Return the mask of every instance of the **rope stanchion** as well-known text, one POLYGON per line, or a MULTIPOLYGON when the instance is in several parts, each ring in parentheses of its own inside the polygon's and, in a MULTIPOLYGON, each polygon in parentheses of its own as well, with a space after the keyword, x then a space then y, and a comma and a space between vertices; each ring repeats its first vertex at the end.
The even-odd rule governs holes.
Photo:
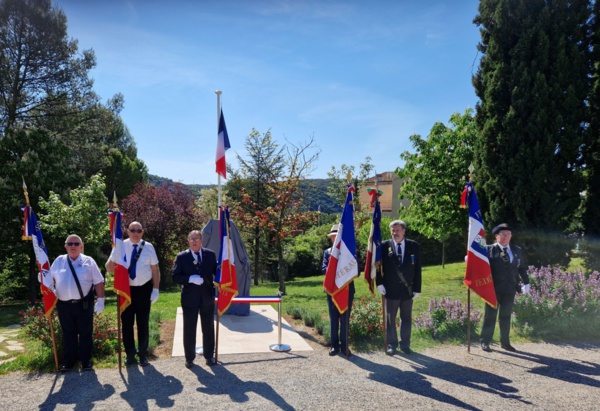
MULTIPOLYGON (((259 303, 266 304, 278 304, 278 343, 270 345, 269 347, 272 351, 281 352, 286 352, 291 350, 291 346, 286 344, 282 344, 282 322, 281 318, 282 306, 282 300, 281 296, 258 296, 254 297, 248 296, 243 296, 241 297, 237 296, 231 300, 231 304, 238 303, 246 303, 255 304, 259 303)), ((218 298, 215 298, 215 303, 218 303, 218 298)))

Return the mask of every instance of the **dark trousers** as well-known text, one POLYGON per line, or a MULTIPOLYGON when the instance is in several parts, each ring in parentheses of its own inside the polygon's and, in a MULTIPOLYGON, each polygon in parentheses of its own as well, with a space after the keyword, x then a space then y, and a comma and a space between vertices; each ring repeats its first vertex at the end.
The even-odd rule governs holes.
POLYGON ((497 300, 498 306, 497 310, 486 304, 485 309, 484 319, 481 332, 481 342, 489 344, 491 342, 494 332, 496 320, 496 317, 498 317, 500 332, 500 338, 501 344, 510 344, 510 339, 509 337, 512 311, 514 305, 515 293, 508 294, 497 294, 497 300))
POLYGON ((149 322, 151 303, 150 298, 153 287, 153 281, 151 280, 141 286, 130 286, 131 298, 131 303, 123 312, 121 316, 122 323, 123 343, 127 357, 133 358, 136 353, 134 334, 134 323, 137 323, 138 353, 140 357, 147 356, 147 352, 149 340, 149 322))
POLYGON ((412 323, 412 314, 413 300, 397 300, 385 299, 386 305, 386 343, 395 348, 398 346, 398 334, 396 330, 396 318, 399 310, 400 312, 400 347, 404 349, 410 348, 410 343, 412 323))
POLYGON ((329 294, 327 296, 328 311, 329 311, 330 326, 331 344, 334 349, 341 349, 342 352, 346 352, 348 346, 347 341, 349 324, 354 294, 355 293, 351 292, 349 294, 348 309, 341 315, 329 294))
POLYGON ((91 361, 93 344, 92 334, 93 332, 93 318, 94 306, 93 299, 88 299, 88 308, 84 310, 82 302, 72 303, 58 300, 57 305, 58 316, 62 331, 63 337, 63 346, 64 352, 63 357, 63 363, 71 368, 79 359, 82 365, 86 365, 91 361))
POLYGON ((214 357, 215 342, 214 327, 214 303, 209 305, 199 305, 194 307, 182 306, 183 316, 183 342, 186 361, 193 361, 196 355, 195 349, 196 347, 196 339, 198 315, 200 315, 201 326, 203 341, 203 355, 206 359, 214 357))

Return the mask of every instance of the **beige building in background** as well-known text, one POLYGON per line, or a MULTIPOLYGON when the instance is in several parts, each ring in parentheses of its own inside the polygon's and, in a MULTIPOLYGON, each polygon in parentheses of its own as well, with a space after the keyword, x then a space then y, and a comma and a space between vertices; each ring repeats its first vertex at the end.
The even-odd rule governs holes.
POLYGON ((406 200, 400 200, 398 197, 402 183, 402 180, 393 172, 390 171, 381 173, 367 179, 364 186, 360 189, 360 201, 363 211, 369 211, 370 197, 366 189, 375 187, 383 192, 379 199, 383 217, 398 218, 398 212, 401 206, 407 207, 410 201, 406 200))

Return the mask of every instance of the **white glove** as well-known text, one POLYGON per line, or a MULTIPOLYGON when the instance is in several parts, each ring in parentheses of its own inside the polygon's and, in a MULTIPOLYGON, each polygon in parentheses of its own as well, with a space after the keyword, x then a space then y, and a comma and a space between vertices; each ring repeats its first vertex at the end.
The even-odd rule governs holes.
POLYGON ((189 283, 195 284, 199 285, 199 286, 203 284, 204 280, 203 279, 200 275, 191 275, 189 278, 189 283))
POLYGON ((521 289, 522 293, 528 295, 530 294, 530 284, 526 284, 521 287, 521 289))
POLYGON ((159 296, 159 289, 155 288, 152 291, 150 298, 150 300, 152 304, 156 302, 158 300, 159 296))
POLYGON ((379 285, 378 284, 377 289, 380 294, 385 295, 386 293, 386 291, 384 285, 379 285))
POLYGON ((413 295, 413 300, 414 300, 420 296, 420 293, 416 292, 414 292, 413 295))
POLYGON ((104 309, 105 308, 105 304, 104 303, 105 299, 100 297, 96 299, 98 300, 97 301, 95 305, 94 310, 96 314, 100 314, 104 309))
POLYGON ((465 255, 464 260, 466 263, 468 260, 468 255, 465 255))

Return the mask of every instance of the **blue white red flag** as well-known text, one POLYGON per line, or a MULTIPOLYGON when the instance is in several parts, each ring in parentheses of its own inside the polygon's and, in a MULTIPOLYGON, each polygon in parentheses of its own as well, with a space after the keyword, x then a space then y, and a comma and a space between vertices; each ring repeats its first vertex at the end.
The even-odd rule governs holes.
POLYGON ((216 155, 216 172, 221 176, 226 179, 226 161, 225 152, 230 148, 230 144, 227 131, 223 114, 222 109, 221 109, 220 113, 218 131, 218 139, 216 155))
POLYGON ((54 283, 50 271, 50 267, 47 249, 44 242, 42 232, 33 209, 28 205, 23 208, 24 213, 23 236, 23 240, 32 240, 33 247, 39 271, 38 280, 39 278, 44 307, 45 317, 49 318, 56 304, 57 298, 55 291, 54 283))
POLYGON ((114 271, 114 292, 122 298, 118 299, 120 303, 118 308, 120 315, 131 303, 131 297, 128 268, 130 263, 127 259, 125 248, 123 241, 123 235, 121 221, 122 213, 119 211, 109 210, 110 224, 110 230, 112 247, 115 248, 114 257, 115 266, 114 271))
POLYGON ((220 206, 219 231, 221 240, 215 281, 218 285, 219 290, 217 308, 219 315, 223 315, 230 305, 233 298, 238 295, 238 287, 233 245, 230 234, 230 217, 229 208, 220 206))
POLYGON ((354 209, 353 202, 353 197, 354 187, 349 184, 346 200, 339 225, 337 234, 332 247, 331 254, 324 280, 324 289, 330 295, 339 312, 343 313, 348 309, 349 287, 349 283, 355 279, 358 275, 358 263, 356 257, 356 242, 353 213, 354 209))
POLYGON ((364 278, 368 283, 370 292, 374 295, 374 283, 377 269, 381 265, 382 253, 381 247, 382 237, 380 224, 381 220, 381 209, 379 201, 376 200, 373 213, 368 246, 366 256, 366 262, 364 272, 364 278))
POLYGON ((472 183, 467 183, 463 191, 461 198, 461 207, 469 209, 469 228, 466 271, 463 282, 490 305, 495 308, 497 305, 497 301, 486 246, 485 233, 481 211, 474 188, 472 183))

